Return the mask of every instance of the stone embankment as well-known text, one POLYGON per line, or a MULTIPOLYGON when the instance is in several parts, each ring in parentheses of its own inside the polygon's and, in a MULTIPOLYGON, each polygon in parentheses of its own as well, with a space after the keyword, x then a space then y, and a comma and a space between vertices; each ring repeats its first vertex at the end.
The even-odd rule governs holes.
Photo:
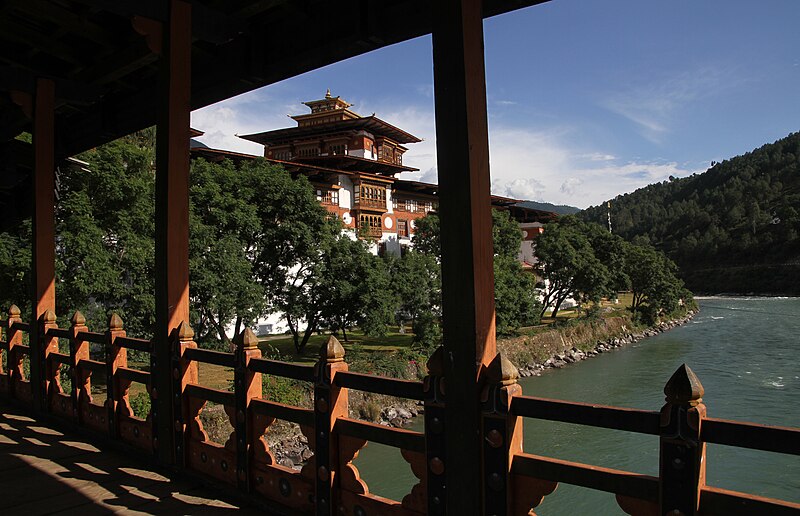
POLYGON ((579 342, 569 348, 556 353, 542 361, 534 360, 526 363, 516 364, 521 377, 538 376, 546 369, 566 367, 566 365, 597 356, 597 355, 609 352, 621 347, 638 342, 646 338, 654 336, 684 324, 691 320, 695 313, 691 311, 683 318, 662 322, 657 325, 638 332, 629 332, 626 326, 621 326, 619 335, 601 340, 597 340, 592 347, 591 343, 579 342), (591 347, 585 350, 587 343, 591 347))

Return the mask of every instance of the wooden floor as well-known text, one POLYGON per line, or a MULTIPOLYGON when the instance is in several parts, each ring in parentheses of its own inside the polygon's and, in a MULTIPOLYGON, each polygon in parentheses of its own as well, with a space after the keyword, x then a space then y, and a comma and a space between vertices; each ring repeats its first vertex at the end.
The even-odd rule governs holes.
POLYGON ((83 516, 98 514, 198 514, 202 515, 245 514, 265 514, 255 508, 220 500, 216 490, 198 481, 168 477, 136 458, 113 450, 101 450, 79 437, 41 425, 15 408, 0 401, 0 514, 7 516, 11 515, 76 514, 83 516))

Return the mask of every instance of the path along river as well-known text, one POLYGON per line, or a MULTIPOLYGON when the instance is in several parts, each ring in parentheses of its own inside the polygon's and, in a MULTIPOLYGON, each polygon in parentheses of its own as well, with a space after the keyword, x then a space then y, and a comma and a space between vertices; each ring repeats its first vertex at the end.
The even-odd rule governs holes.
MULTIPOLYGON (((783 426, 800 426, 800 298, 738 298, 710 297, 699 299, 701 312, 686 325, 626 347, 556 370, 547 370, 541 376, 522 379, 523 393, 529 395, 658 411, 663 403, 663 385, 682 363, 688 364, 698 376, 705 389, 704 399, 709 416, 783 426)), ((524 423, 524 448, 526 452, 652 475, 658 475, 658 437, 526 419, 524 423)), ((714 486, 800 502, 800 457, 740 449, 719 445, 708 445, 707 483, 714 486)), ((361 453, 356 463, 373 493, 400 500, 415 481, 398 450, 371 443, 361 453)), ((535 510, 540 516, 624 514, 616 505, 613 495, 562 484, 535 510)), ((412 429, 421 430, 421 421, 416 421, 412 429)))

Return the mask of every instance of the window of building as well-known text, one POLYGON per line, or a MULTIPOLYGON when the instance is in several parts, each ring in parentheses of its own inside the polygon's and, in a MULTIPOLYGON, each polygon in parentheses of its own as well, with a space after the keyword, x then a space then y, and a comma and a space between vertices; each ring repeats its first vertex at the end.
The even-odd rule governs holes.
POLYGON ((380 237, 382 233, 382 223, 380 215, 360 214, 359 217, 359 230, 363 232, 368 236, 373 237, 380 237))
POLYGON ((416 212, 418 208, 418 204, 417 200, 411 199, 406 199, 405 202, 405 210, 409 212, 416 212))
POLYGON ((408 226, 408 221, 405 219, 397 219, 397 226, 398 236, 407 238, 409 237, 408 226))

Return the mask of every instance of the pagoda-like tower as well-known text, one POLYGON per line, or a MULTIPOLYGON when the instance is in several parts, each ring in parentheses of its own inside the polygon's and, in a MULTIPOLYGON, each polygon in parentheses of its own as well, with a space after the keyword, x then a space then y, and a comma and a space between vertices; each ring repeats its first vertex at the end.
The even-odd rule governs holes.
POLYGON ((350 109, 353 105, 338 97, 333 97, 328 89, 324 98, 302 103, 310 109, 310 113, 290 116, 298 126, 242 136, 242 138, 264 145, 264 158, 290 165, 303 165, 306 174, 317 189, 318 199, 348 227, 365 231, 372 237, 392 248, 389 252, 398 252, 413 231, 413 220, 434 209, 435 196, 420 192, 407 193, 419 199, 413 203, 413 211, 405 211, 405 199, 400 199, 402 215, 398 220, 396 213, 399 199, 392 195, 398 173, 418 170, 403 165, 403 155, 407 150, 404 144, 420 142, 419 138, 375 116, 362 116, 350 109))

